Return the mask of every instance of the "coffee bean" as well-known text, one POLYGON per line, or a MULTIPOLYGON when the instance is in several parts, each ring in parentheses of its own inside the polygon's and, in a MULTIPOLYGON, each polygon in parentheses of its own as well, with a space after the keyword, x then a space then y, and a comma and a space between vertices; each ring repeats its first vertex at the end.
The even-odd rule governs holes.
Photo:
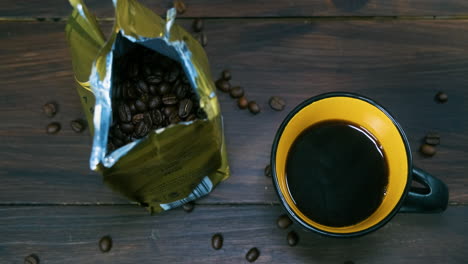
POLYGON ((179 85, 178 83, 176 87, 175 85, 175 93, 178 99, 181 99, 186 97, 189 91, 189 87, 186 85, 180 83, 179 85))
POLYGON ((178 110, 179 116, 180 118, 184 118, 188 117, 192 110, 193 106, 193 104, 191 100, 189 99, 184 99, 180 102, 179 107, 179 112, 178 110))
POLYGON ((253 262, 257 260, 260 254, 259 250, 258 249, 254 247, 255 248, 251 248, 247 253, 246 256, 246 260, 249 262, 253 262))
POLYGON ((123 140, 116 137, 113 137, 111 141, 112 141, 113 145, 117 148, 118 148, 124 145, 126 143, 123 140))
POLYGON ((146 125, 150 130, 153 126, 153 124, 152 119, 150 113, 145 113, 144 116, 143 123, 144 121, 146 125))
POLYGON ((157 126, 161 124, 164 120, 164 117, 160 110, 156 109, 155 109, 151 111, 150 115, 152 120, 153 126, 157 126))
POLYGON ((433 133, 428 133, 425 137, 425 143, 431 145, 435 146, 440 144, 440 138, 439 134, 432 132, 433 133))
POLYGON ((286 104, 284 100, 280 97, 276 96, 272 96, 269 101, 269 104, 272 109, 278 111, 282 111, 285 107, 286 104))
POLYGON ((137 90, 141 96, 142 93, 143 94, 148 93, 149 91, 148 86, 145 81, 141 80, 140 81, 139 80, 137 84, 136 88, 137 86, 137 90))
POLYGON ((121 129, 119 125, 118 125, 112 128, 112 136, 122 140, 124 140, 126 136, 121 129))
POLYGON ((45 115, 49 117, 53 117, 55 116, 57 112, 57 108, 58 108, 56 104, 52 102, 48 103, 46 103, 42 108, 45 115))
POLYGON ((183 206, 183 210, 188 213, 192 212, 195 206, 196 205, 192 202, 187 202, 189 203, 185 203, 183 206))
POLYGON ((213 235, 211 243, 213 248, 213 249, 218 250, 222 248, 223 244, 223 237, 220 233, 216 233, 218 234, 213 235))
POLYGON ((218 89, 224 92, 229 92, 231 88, 231 86, 229 82, 229 81, 224 80, 222 79, 218 79, 220 80, 216 81, 216 85, 217 89, 218 89))
POLYGON ((124 133, 129 134, 133 133, 134 127, 135 126, 131 123, 120 123, 120 128, 124 133))
POLYGON ((231 80, 231 74, 229 70, 223 70, 221 75, 222 79, 223 79, 227 81, 231 80))
POLYGON ((238 102, 238 107, 241 109, 246 109, 248 106, 248 100, 244 97, 246 96, 243 96, 239 98, 237 104, 238 102))
POLYGON ((253 114, 257 114, 261 111, 259 105, 254 101, 250 101, 248 104, 249 111, 253 114))
POLYGON ((180 122, 181 120, 178 114, 179 113, 173 112, 168 118, 168 119, 171 125, 172 124, 176 124, 180 122))
POLYGON ((270 164, 269 164, 265 167, 264 171, 264 175, 267 177, 272 177, 271 168, 270 164))
POLYGON ((427 144, 423 144, 420 148, 420 152, 424 155, 429 157, 435 155, 436 153, 436 148, 433 146, 427 144))
POLYGON ((277 220, 277 226, 282 229, 287 229, 292 223, 292 222, 289 217, 285 214, 279 216, 277 220))
POLYGON ((142 122, 144 118, 144 114, 142 113, 138 114, 137 114, 132 117, 132 122, 135 126, 136 125, 141 122, 142 122))
POLYGON ((173 113, 179 110, 174 106, 166 106, 168 107, 164 107, 162 110, 165 116, 168 117, 173 113))
POLYGON ((128 89, 127 87, 126 94, 128 96, 125 96, 129 99, 136 99, 138 97, 137 93, 134 88, 129 87, 128 89))
POLYGON ((53 123, 49 123, 46 128, 46 133, 49 134, 55 134, 59 132, 61 128, 61 127, 60 123, 56 122, 51 122, 53 123))
POLYGON ((230 91, 230 96, 233 98, 239 98, 243 96, 244 95, 244 91, 242 87, 238 86, 234 87, 232 87, 230 91))
POLYGON ((165 95, 170 93, 171 89, 171 88, 170 84, 169 84, 165 82, 162 83, 158 85, 160 86, 157 86, 157 92, 161 95, 165 95))
POLYGON ((149 131, 149 129, 146 123, 144 122, 140 122, 136 125, 135 130, 135 135, 137 138, 141 138, 147 135, 149 131))
POLYGON ((172 94, 167 94, 162 97, 162 101, 164 105, 176 105, 178 103, 178 99, 177 99, 176 95, 172 94))
POLYGON ((201 32, 203 29, 204 24, 202 19, 201 18, 197 18, 193 21, 192 28, 194 32, 201 32))
POLYGON ((110 251, 112 247, 112 238, 109 236, 105 236, 101 238, 99 242, 99 247, 101 251, 101 252, 105 253, 110 251))
POLYGON ((185 120, 186 121, 192 121, 197 119, 196 115, 192 114, 188 116, 185 120))
POLYGON ((135 106, 137 111, 140 112, 144 112, 148 109, 147 108, 146 104, 142 101, 138 99, 138 100, 135 101, 135 106))
POLYGON ((135 114, 137 111, 137 110, 135 106, 135 102, 132 102, 128 104, 129 108, 130 108, 131 114, 135 114))
POLYGON ((70 125, 73 131, 77 133, 81 133, 86 127, 86 125, 84 121, 80 119, 77 119, 70 122, 70 125))
POLYGON ((149 93, 153 95, 157 95, 157 85, 153 84, 150 84, 148 87, 149 93))
POLYGON ((151 98, 148 104, 148 108, 151 109, 160 108, 158 107, 162 106, 162 99, 158 96, 156 96, 151 98))
POLYGON ((147 103, 149 102, 150 98, 149 94, 145 93, 141 95, 140 98, 141 101, 146 104, 147 103))
POLYGON ((292 247, 293 246, 297 245, 298 241, 299 241, 299 237, 295 231, 290 231, 287 236, 287 239, 288 245, 292 247))
POLYGON ((444 103, 448 101, 448 95, 446 93, 442 92, 438 92, 436 95, 435 99, 436 97, 436 100, 440 103, 444 103))
POLYGON ((161 83, 162 79, 162 76, 152 75, 151 75, 146 78, 146 82, 151 85, 156 85, 160 83, 161 83))
POLYGON ((39 264, 40 262, 39 257, 37 255, 33 254, 30 255, 24 258, 24 264, 39 264))
POLYGON ((173 68, 169 70, 169 71, 164 77, 165 81, 172 83, 176 81, 180 73, 180 71, 178 67, 173 67, 173 68))
POLYGON ((131 121, 132 117, 131 110, 129 106, 123 103, 121 103, 118 110, 119 118, 121 121, 126 123, 131 121))
POLYGON ((184 14, 186 11, 186 6, 184 2, 180 0, 175 0, 174 2, 174 6, 176 9, 178 14, 184 14))

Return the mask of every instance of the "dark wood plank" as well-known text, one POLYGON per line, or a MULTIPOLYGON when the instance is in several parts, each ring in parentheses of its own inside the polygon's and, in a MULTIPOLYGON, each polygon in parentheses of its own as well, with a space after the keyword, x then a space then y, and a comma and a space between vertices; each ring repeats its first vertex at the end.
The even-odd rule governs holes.
MULTIPOLYGON (((394 0, 390 1, 384 0, 303 0, 287 1, 277 0, 273 1, 251 0, 224 1, 220 0, 186 0, 187 12, 181 17, 280 17, 329 16, 443 16, 466 15, 468 11, 468 2, 461 0, 394 0)), ((59 0, 48 0, 44 1, 34 0, 4 0, 0 8, 0 17, 12 18, 21 17, 63 18, 68 16, 71 9, 67 1, 59 0)), ((112 1, 88 0, 86 2, 89 8, 100 17, 113 17, 112 1)), ((163 14, 173 1, 169 0, 158 1, 142 0, 141 2, 159 14, 163 14)))
MULTIPOLYGON (((243 20, 221 20, 208 24, 206 30, 209 40, 207 49, 214 75, 218 75, 221 69, 230 68, 233 74, 233 83, 245 86, 248 98, 258 101, 264 110, 258 117, 237 109, 234 101, 224 94, 219 95, 224 116, 229 159, 233 175, 201 203, 276 203, 277 199, 269 178, 263 177, 263 168, 268 163, 271 145, 276 129, 289 110, 308 97, 329 91, 348 91, 360 93, 375 99, 389 109, 398 119, 406 131, 414 154, 414 163, 444 180, 449 185, 451 203, 467 203, 468 143, 468 92, 466 88, 468 84, 467 21, 397 21, 385 23, 365 21, 331 22, 313 22, 304 20, 271 21, 243 20), (438 131, 443 139, 434 158, 422 158, 417 151, 421 138, 430 130, 438 131), (268 108, 267 102, 270 95, 282 95, 288 104, 284 112, 275 112, 268 108), (449 96, 448 104, 438 104, 432 100, 438 90, 445 90, 449 96)), ((0 204, 27 203, 126 203, 126 200, 113 193, 103 185, 100 176, 89 171, 88 162, 91 141, 87 134, 75 134, 68 126, 69 121, 82 115, 81 107, 74 87, 69 54, 63 31, 64 23, 29 23, 1 22, 0 27, 0 38, 2 42, 0 72, 1 87, 0 110, 0 204), (55 119, 46 118, 41 112, 41 105, 50 100, 56 100, 60 105, 60 112, 55 119), (62 122, 63 130, 57 135, 51 136, 44 134, 44 127, 52 120, 62 122)), ((112 24, 105 23, 107 29, 112 24)))
POLYGON ((235 263, 245 263, 244 256, 251 247, 256 247, 262 252, 256 263, 343 263, 350 260, 356 263, 466 263, 467 242, 468 207, 451 207, 446 213, 433 215, 403 214, 397 215, 391 222, 381 229, 369 235, 354 239, 344 239, 328 238, 302 231, 296 225, 284 231, 276 227, 276 219, 282 212, 281 206, 199 206, 190 214, 176 210, 157 216, 149 216, 140 209, 129 206, 77 206, 29 207, 1 206, 0 211, 0 253, 2 257, 1 263, 22 263, 24 257, 33 253, 39 256, 42 263, 235 263), (113 239, 113 249, 108 253, 100 253, 97 242, 103 235, 110 235, 113 239), (224 237, 224 246, 219 252, 211 248, 211 236, 220 231, 224 237), (289 230, 296 230, 301 238, 297 247, 289 247, 286 242, 286 236, 289 230))

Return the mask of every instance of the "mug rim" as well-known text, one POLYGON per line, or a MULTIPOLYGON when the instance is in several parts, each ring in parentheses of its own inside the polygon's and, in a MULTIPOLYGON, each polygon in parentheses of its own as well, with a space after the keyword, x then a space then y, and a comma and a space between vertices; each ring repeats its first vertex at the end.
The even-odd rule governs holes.
POLYGON ((305 100, 298 105, 285 117, 277 131, 273 143, 270 158, 273 185, 283 207, 294 221, 298 223, 303 227, 307 229, 326 236, 337 237, 357 237, 374 231, 385 225, 387 223, 394 217, 401 207, 403 202, 405 199, 411 185, 413 164, 411 151, 407 137, 402 128, 390 112, 374 100, 358 94, 349 92, 330 92, 317 95, 309 98, 305 100), (360 231, 349 233, 336 233, 322 230, 307 223, 298 217, 293 211, 287 203, 280 189, 277 177, 276 168, 276 153, 279 141, 286 127, 294 116, 305 107, 317 101, 332 97, 346 97, 358 99, 369 103, 381 111, 390 119, 397 129, 403 141, 407 155, 408 168, 406 185, 400 199, 390 213, 378 223, 366 229, 360 231))

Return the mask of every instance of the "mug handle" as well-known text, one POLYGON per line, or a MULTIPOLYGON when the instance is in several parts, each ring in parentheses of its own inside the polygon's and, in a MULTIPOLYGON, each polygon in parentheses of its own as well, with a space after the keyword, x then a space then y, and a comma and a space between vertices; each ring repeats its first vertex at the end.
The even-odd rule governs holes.
POLYGON ((413 180, 424 185, 427 188, 418 188, 412 187, 408 193, 406 198, 403 203, 402 207, 400 208, 400 212, 415 213, 434 213, 443 212, 447 208, 448 202, 448 189, 445 183, 419 168, 413 168, 413 180))

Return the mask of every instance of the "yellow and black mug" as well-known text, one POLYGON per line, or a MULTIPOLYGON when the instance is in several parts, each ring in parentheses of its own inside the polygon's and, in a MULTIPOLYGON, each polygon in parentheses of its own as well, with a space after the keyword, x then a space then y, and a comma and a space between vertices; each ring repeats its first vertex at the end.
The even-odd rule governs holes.
POLYGON ((436 213, 444 211, 448 203, 448 188, 443 182, 420 169, 413 167, 411 150, 406 136, 401 127, 388 111, 374 101, 359 95, 350 93, 334 92, 313 97, 300 104, 285 118, 276 135, 271 154, 271 165, 274 185, 283 206, 292 219, 306 229, 325 235, 335 237, 349 237, 360 236, 376 230, 384 225, 398 212, 436 213), (353 133, 354 129, 365 131, 366 136, 376 142, 377 152, 381 154, 385 165, 385 181, 378 181, 373 173, 381 169, 378 159, 366 160, 370 151, 358 140, 344 150, 340 148, 345 137, 353 133), (384 182, 381 199, 370 198, 369 194, 381 192, 372 188, 384 182), (346 154, 339 154, 335 148, 326 150, 327 144, 336 145, 339 150, 346 154), (425 188, 410 187, 413 180, 422 184, 425 188), (346 124, 353 129, 341 130, 340 124, 346 124), (356 210, 362 214, 357 218, 350 218, 356 210), (334 157, 329 160, 323 160, 325 155, 334 157), (343 164, 354 168, 342 168, 343 164), (348 218, 356 222, 346 222, 348 218), (322 147, 326 149, 314 150, 322 147))

